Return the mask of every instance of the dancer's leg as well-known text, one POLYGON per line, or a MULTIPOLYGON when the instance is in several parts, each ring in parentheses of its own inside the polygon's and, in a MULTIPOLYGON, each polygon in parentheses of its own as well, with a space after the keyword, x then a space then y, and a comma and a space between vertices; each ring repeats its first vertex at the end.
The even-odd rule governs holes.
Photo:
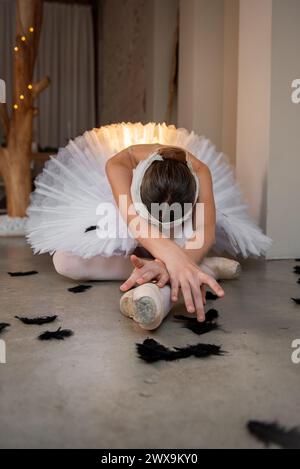
POLYGON ((129 258, 127 258, 120 256, 104 257, 100 256, 96 256, 89 259, 84 259, 69 252, 57 251, 53 256, 53 263, 55 268, 58 273, 66 277, 76 280, 118 280, 122 281, 127 279, 130 275, 133 268, 129 258))
MULTIPOLYGON (((137 287, 124 294, 121 298, 120 303, 121 312, 135 321, 145 330, 152 330, 158 328, 173 306, 171 299, 171 290, 169 284, 162 288, 152 283, 148 283, 137 287)), ((207 274, 216 279, 227 279, 236 278, 240 271, 240 266, 238 262, 224 258, 205 258, 199 267, 207 274)))
POLYGON ((237 261, 221 257, 206 257, 200 266, 201 269, 212 276, 217 280, 229 280, 234 279, 238 277, 241 271, 241 266, 237 261))
POLYGON ((120 304, 120 310, 125 316, 129 317, 139 324, 140 327, 145 330, 153 330, 159 327, 165 317, 166 317, 172 306, 170 286, 167 285, 161 289, 155 283, 147 283, 137 287, 127 292, 121 297, 120 304))

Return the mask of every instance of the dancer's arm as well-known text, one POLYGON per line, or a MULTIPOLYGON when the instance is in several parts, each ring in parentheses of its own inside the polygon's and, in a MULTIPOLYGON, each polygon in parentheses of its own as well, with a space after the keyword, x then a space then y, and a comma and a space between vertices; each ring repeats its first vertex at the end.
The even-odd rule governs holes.
POLYGON ((176 245, 175 242, 162 236, 157 228, 149 225, 147 221, 138 216, 133 207, 130 189, 132 180, 132 173, 136 163, 131 154, 128 150, 124 150, 106 162, 106 171, 112 190, 113 194, 122 216, 128 225, 135 239, 151 253, 153 257, 162 260, 165 264, 170 275, 172 301, 178 301, 179 288, 181 288, 187 309, 191 313, 197 312, 197 316, 200 321, 205 319, 201 290, 200 289, 201 285, 206 284, 220 297, 224 296, 224 291, 216 281, 208 275, 202 272, 194 260, 189 256, 188 251, 176 245), (119 195, 126 196, 127 202, 126 208, 120 203, 119 195), (130 206, 131 210, 127 210, 130 206))
POLYGON ((200 190, 199 192, 198 203, 203 204, 197 206, 195 212, 195 228, 194 235, 186 242, 185 249, 189 257, 198 264, 201 263, 215 242, 216 213, 214 200, 212 180, 210 170, 206 165, 203 164, 195 170, 196 173, 199 179, 199 186, 200 190), (200 213, 204 215, 203 219, 200 215, 200 213))

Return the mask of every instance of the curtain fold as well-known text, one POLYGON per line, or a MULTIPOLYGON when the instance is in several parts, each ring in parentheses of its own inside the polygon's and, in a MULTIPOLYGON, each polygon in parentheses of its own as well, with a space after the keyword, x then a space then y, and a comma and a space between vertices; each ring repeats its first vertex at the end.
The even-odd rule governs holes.
MULTIPOLYGON (((69 139, 74 137, 95 126, 95 110, 94 51, 92 11, 90 6, 52 3, 45 3, 43 23, 38 56, 35 73, 35 81, 47 75, 51 78, 51 86, 41 94, 38 100, 39 115, 34 124, 34 139, 42 148, 49 147, 54 148, 65 145, 69 139)), ((0 0, 0 77, 6 81, 8 98, 11 96, 12 76, 12 57, 14 42, 14 0, 0 0)))

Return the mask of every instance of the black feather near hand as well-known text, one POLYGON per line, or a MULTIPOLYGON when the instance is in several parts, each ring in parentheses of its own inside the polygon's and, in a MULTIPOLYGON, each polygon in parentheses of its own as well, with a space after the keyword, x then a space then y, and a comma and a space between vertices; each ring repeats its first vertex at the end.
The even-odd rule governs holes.
POLYGON ((73 293, 80 293, 85 291, 93 287, 90 285, 79 285, 74 287, 68 288, 68 292, 69 291, 73 293))
POLYGON ((298 284, 300 284, 300 277, 297 281, 298 284))
POLYGON ((15 317, 25 324, 30 325, 42 325, 47 323, 51 323, 56 320, 57 316, 58 315, 53 315, 55 316, 47 316, 30 318, 24 317, 15 316, 15 317))
POLYGON ((85 233, 92 231, 97 230, 97 226, 91 226, 85 229, 85 233))
POLYGON ((299 274, 300 274, 300 266, 295 266, 294 269, 294 273, 299 274))
POLYGON ((0 333, 2 333, 6 328, 10 326, 10 324, 8 323, 0 323, 0 333))
POLYGON ((207 291, 206 294, 206 300, 217 300, 218 298, 218 296, 209 291, 207 291))
POLYGON ((33 271, 17 272, 6 272, 12 277, 18 277, 25 276, 29 276, 33 275, 38 274, 38 272, 34 270, 33 271))
POLYGON ((205 322, 199 322, 196 317, 191 318, 184 316, 175 316, 175 318, 184 321, 183 327, 188 329, 198 335, 201 335, 220 328, 216 320, 219 316, 218 311, 214 309, 210 309, 205 315, 205 322))
POLYGON ((59 328, 55 331, 46 331, 40 335, 38 337, 39 340, 50 340, 54 339, 59 340, 63 340, 68 337, 72 336, 74 334, 73 331, 72 331, 68 329, 63 329, 59 328))
POLYGON ((221 347, 216 345, 210 344, 204 344, 200 343, 195 345, 190 345, 186 347, 176 347, 172 350, 159 343, 155 340, 151 338, 146 338, 143 343, 136 344, 137 348, 137 352, 140 358, 148 363, 151 363, 162 360, 167 361, 172 361, 193 356, 199 358, 203 358, 207 357, 211 355, 223 355, 225 352, 221 350, 221 347))
POLYGON ((300 449, 300 435, 299 428, 295 427, 290 429, 286 429, 275 422, 271 423, 256 421, 249 421, 247 424, 248 431, 267 446, 272 443, 280 446, 286 449, 300 449))
POLYGON ((300 298, 291 298, 296 304, 300 305, 300 298))

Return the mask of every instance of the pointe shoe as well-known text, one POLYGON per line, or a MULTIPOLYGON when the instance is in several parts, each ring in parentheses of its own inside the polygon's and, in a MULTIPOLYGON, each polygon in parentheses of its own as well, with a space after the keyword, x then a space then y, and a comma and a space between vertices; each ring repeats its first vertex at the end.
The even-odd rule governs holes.
POLYGON ((239 262, 229 259, 221 257, 209 257, 204 259, 203 264, 214 273, 215 278, 219 280, 228 280, 238 278, 240 274, 241 270, 241 266, 239 262))
POLYGON ((125 293, 120 300, 120 311, 126 316, 134 320, 143 330, 153 330, 158 328, 168 313, 164 311, 164 303, 160 289, 155 283, 146 283, 135 288, 125 293))

